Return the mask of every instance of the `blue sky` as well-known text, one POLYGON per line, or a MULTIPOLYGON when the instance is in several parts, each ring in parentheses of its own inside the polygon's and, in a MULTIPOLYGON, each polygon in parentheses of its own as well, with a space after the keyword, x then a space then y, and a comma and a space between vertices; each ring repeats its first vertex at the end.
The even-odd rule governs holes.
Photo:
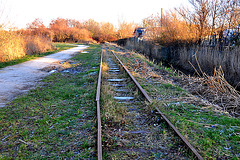
POLYGON ((138 0, 118 0, 120 1, 112 0, 0 0, 0 8, 2 12, 0 15, 0 20, 5 23, 9 21, 14 26, 20 28, 26 27, 26 24, 32 22, 36 18, 42 19, 46 26, 48 25, 52 19, 56 19, 57 17, 74 19, 79 20, 86 20, 90 18, 95 20, 99 22, 110 22, 117 26, 119 20, 124 20, 130 22, 141 23, 142 19, 147 17, 153 14, 159 13, 162 7, 165 10, 184 5, 184 6, 188 4, 188 0, 144 0, 146 1, 138 0))

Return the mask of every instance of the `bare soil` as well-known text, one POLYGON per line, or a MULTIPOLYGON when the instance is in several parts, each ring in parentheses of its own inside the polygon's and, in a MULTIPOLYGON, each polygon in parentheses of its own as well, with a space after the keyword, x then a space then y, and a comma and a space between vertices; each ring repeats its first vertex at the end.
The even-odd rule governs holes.
POLYGON ((65 67, 66 67, 64 62, 69 59, 76 53, 88 47, 89 46, 82 45, 78 45, 78 47, 77 47, 63 51, 43 57, 39 58, 29 61, 16 65, 7 67, 0 70, 0 107, 4 107, 8 103, 18 96, 25 93, 36 86, 42 78, 52 73, 57 70, 61 70, 65 67))

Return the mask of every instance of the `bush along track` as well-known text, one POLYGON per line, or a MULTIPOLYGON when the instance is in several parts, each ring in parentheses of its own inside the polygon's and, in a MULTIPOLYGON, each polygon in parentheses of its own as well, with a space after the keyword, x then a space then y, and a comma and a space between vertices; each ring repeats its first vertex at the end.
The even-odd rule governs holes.
POLYGON ((141 55, 121 48, 110 43, 109 46, 127 67, 141 85, 154 100, 153 104, 158 106, 158 107, 186 138, 198 151, 205 159, 240 159, 240 134, 239 136, 240 128, 240 120, 234 117, 204 100, 190 94, 189 92, 174 84, 174 81, 180 81, 181 79, 178 75, 169 69, 163 66, 154 64, 141 55))
POLYGON ((100 45, 90 45, 90 47, 84 52, 78 54, 71 59, 71 67, 57 73, 55 73, 43 79, 41 86, 37 87, 29 92, 29 93, 16 99, 6 107, 0 109, 0 159, 95 159, 96 155, 96 108, 95 99, 97 79, 97 73, 99 69, 100 52, 101 48, 100 45))

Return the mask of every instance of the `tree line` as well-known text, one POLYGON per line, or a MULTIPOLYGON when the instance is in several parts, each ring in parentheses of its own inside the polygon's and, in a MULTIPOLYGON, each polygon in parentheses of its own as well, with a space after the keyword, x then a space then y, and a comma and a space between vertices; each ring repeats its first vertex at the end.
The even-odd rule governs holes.
MULTIPOLYGON (((153 15, 144 19, 143 22, 143 26, 147 28, 148 31, 146 37, 150 40, 163 44, 176 43, 187 43, 192 42, 200 44, 203 42, 204 38, 209 37, 213 37, 215 35, 222 36, 223 32, 230 32, 235 39, 234 43, 239 44, 239 40, 240 36, 239 34, 240 20, 240 0, 189 0, 190 7, 183 6, 175 9, 166 11, 162 14, 153 15)), ((211 42, 212 38, 210 38, 209 44, 211 42)), ((223 33, 228 34, 230 33, 223 33)))
POLYGON ((86 21, 81 22, 76 20, 70 19, 59 18, 52 20, 48 28, 44 25, 42 20, 38 19, 36 19, 32 22, 27 25, 27 29, 17 31, 23 34, 28 34, 37 35, 41 36, 46 37, 52 41, 53 42, 79 42, 86 41, 97 42, 116 41, 114 40, 125 38, 132 37, 133 33, 134 30, 137 25, 134 23, 128 23, 124 21, 120 22, 119 23, 118 27, 115 27, 112 23, 106 22, 97 22, 92 19, 90 19, 86 21))

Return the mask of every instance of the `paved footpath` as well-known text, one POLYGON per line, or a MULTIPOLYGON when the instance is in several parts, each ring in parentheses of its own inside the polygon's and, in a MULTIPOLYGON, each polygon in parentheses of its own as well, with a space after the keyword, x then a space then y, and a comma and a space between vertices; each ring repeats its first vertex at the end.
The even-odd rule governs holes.
POLYGON ((43 57, 39 58, 19 64, 12 66, 6 67, 2 69, 0 69, 0 107, 4 107, 7 103, 12 101, 13 99, 22 94, 27 92, 30 89, 34 88, 35 85, 44 77, 50 74, 51 73, 41 70, 45 67, 47 67, 55 63, 59 62, 64 61, 70 58, 77 52, 85 49, 89 46, 82 45, 78 45, 78 47, 77 47, 63 51, 43 57))

